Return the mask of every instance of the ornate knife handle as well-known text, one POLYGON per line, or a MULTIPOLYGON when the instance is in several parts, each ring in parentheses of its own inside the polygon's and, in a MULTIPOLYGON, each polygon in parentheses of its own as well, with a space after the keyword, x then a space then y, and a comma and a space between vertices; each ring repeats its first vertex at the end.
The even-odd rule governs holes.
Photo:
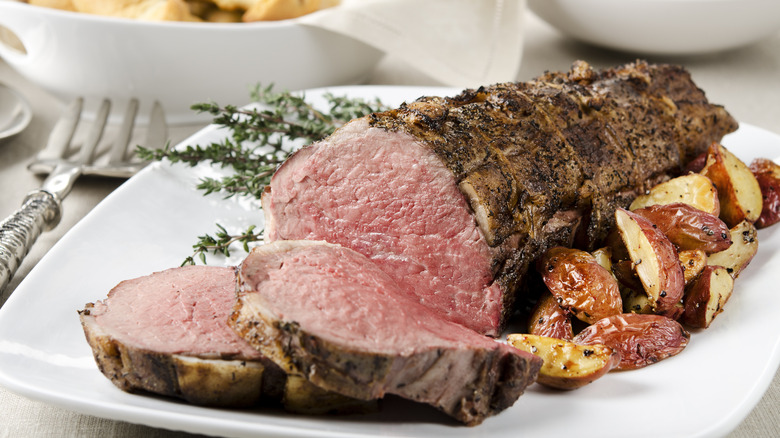
POLYGON ((54 195, 44 190, 37 190, 27 195, 21 208, 0 223, 0 294, 4 291, 24 258, 42 231, 54 228, 60 220, 61 214, 61 203, 54 195))

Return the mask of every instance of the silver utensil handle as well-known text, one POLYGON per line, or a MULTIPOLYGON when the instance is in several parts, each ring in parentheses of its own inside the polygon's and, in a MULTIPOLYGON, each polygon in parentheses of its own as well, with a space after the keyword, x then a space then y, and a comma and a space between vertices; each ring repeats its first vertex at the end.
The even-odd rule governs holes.
POLYGON ((52 229, 59 222, 61 215, 61 203, 55 196, 44 190, 38 190, 29 194, 24 201, 22 207, 0 223, 0 294, 4 291, 24 258, 42 231, 52 229))

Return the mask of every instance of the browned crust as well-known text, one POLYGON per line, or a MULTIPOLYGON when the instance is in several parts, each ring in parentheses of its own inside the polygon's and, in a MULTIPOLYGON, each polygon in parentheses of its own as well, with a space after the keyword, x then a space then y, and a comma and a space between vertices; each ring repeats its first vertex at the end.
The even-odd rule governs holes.
POLYGON ((261 405, 280 406, 290 412, 306 414, 347 414, 373 412, 379 408, 376 401, 365 402, 322 389, 306 381, 290 377, 273 362, 265 358, 254 360, 207 358, 177 354, 160 353, 130 346, 115 339, 103 332, 90 314, 93 304, 89 302, 79 314, 83 329, 99 370, 115 385, 123 391, 134 393, 149 393, 176 398, 198 405, 231 408, 240 408, 261 405))
MULTIPOLYGON (((330 342, 317 334, 308 332, 294 321, 280 320, 272 313, 273 306, 266 302, 262 293, 249 289, 239 269, 239 286, 236 305, 228 323, 242 338, 289 374, 302 377, 320 388, 360 400, 375 400, 391 393, 412 400, 429 404, 467 425, 473 426, 512 405, 535 379, 542 364, 536 357, 510 354, 499 349, 474 348, 470 349, 441 348, 397 354, 358 350, 338 343, 330 342), (459 383, 451 385, 446 376, 467 376, 452 380, 459 383)), ((297 244, 289 240, 272 244, 281 247, 297 244)), ((256 248, 250 257, 261 252, 256 248)), ((305 242, 313 245, 319 242, 305 242)))
POLYGON ((452 98, 424 97, 395 109, 370 116, 370 125, 409 133, 429 147, 453 173, 460 187, 476 214, 476 219, 492 250, 495 279, 505 290, 503 320, 507 319, 531 262, 549 246, 562 245, 591 249, 603 240, 614 221, 613 212, 618 207, 626 207, 636 195, 657 182, 680 173, 687 162, 737 127, 737 122, 720 106, 710 104, 684 68, 668 65, 653 65, 641 61, 597 72, 580 60, 567 73, 547 73, 527 83, 500 84, 468 90, 452 98), (569 221, 556 220, 568 216, 569 221))
POLYGON ((264 372, 269 363, 264 364, 260 361, 211 359, 182 355, 161 353, 133 347, 122 343, 102 332, 90 313, 92 305, 88 304, 79 314, 86 338, 92 350, 95 361, 101 372, 119 388, 128 392, 148 392, 181 399, 193 404, 226 407, 244 407, 256 404, 266 395, 281 394, 279 384, 270 379, 264 380, 264 372))

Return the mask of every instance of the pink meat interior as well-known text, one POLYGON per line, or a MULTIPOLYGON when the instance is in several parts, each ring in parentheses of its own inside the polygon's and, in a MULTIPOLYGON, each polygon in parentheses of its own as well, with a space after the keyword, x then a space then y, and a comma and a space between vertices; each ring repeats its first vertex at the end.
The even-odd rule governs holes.
POLYGON ((240 277, 243 289, 249 291, 244 304, 275 313, 275 319, 296 322, 303 330, 340 345, 348 345, 350 349, 404 355, 429 348, 461 346, 465 348, 502 348, 506 346, 462 326, 431 315, 430 310, 409 298, 395 281, 364 256, 344 247, 312 243, 279 251, 278 242, 256 249, 242 264, 240 277))
POLYGON ((122 282, 113 289, 105 300, 97 302, 90 313, 102 329, 116 340, 128 345, 161 353, 201 356, 240 357, 248 359, 259 358, 260 354, 234 332, 226 323, 235 301, 235 270, 231 268, 200 266, 185 266, 122 282))
POLYGON ((439 315, 484 334, 496 335, 500 317, 501 288, 492 282, 489 248, 476 223, 465 199, 458 189, 453 175, 429 149, 408 134, 367 127, 367 120, 361 119, 347 125, 326 141, 308 147, 286 162, 277 172, 263 201, 266 217, 266 233, 269 240, 294 239, 324 240, 352 248, 373 260, 405 290, 439 315))

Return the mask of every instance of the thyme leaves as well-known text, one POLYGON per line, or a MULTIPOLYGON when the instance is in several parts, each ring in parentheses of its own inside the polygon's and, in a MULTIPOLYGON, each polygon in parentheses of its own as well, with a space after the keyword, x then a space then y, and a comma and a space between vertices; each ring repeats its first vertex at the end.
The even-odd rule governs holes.
POLYGON ((182 266, 187 265, 193 265, 198 260, 203 264, 207 264, 206 255, 210 253, 216 255, 230 256, 231 247, 235 244, 240 244, 243 251, 248 253, 250 249, 248 245, 262 240, 262 231, 255 232, 256 226, 251 224, 244 232, 237 234, 230 234, 221 224, 216 224, 217 230, 214 235, 206 234, 198 237, 198 242, 193 245, 193 254, 189 256, 182 262, 182 266))
MULTIPOLYGON (((168 160, 173 163, 182 163, 192 167, 204 163, 227 170, 226 174, 219 177, 202 177, 195 187, 205 194, 221 193, 226 198, 237 196, 259 199, 275 170, 296 149, 304 144, 321 140, 351 119, 387 109, 379 99, 367 100, 325 93, 323 97, 327 110, 319 110, 307 101, 305 95, 282 91, 274 91, 273 85, 263 86, 258 84, 250 92, 251 101, 256 104, 241 108, 231 105, 222 106, 212 102, 195 104, 191 107, 195 112, 211 114, 214 124, 228 132, 222 140, 205 145, 192 145, 174 148, 168 145, 162 149, 150 149, 139 146, 136 152, 141 159, 152 161, 168 160)), ((250 244, 263 240, 263 230, 252 224, 244 231, 233 234, 220 224, 216 224, 217 229, 213 234, 202 234, 192 246, 193 254, 185 259, 184 264, 193 264, 197 260, 206 265, 206 254, 229 256, 231 249, 240 244, 243 251, 248 252, 250 244)))

